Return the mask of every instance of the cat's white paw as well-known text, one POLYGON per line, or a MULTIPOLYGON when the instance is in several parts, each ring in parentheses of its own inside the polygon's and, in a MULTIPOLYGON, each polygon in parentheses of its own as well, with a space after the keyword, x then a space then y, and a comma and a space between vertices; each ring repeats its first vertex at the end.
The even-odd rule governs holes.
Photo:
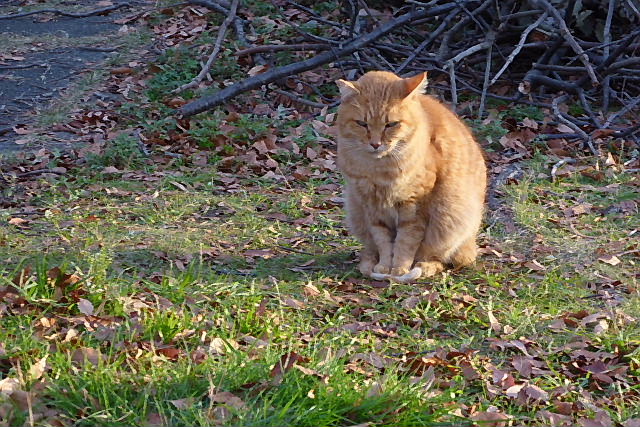
POLYGON ((392 279, 397 282, 402 283, 409 283, 420 278, 422 275, 422 269, 419 267, 414 267, 413 269, 401 276, 392 276, 392 279))
POLYGON ((393 276, 389 274, 377 273, 374 272, 370 274, 370 277, 375 280, 392 280, 399 283, 409 283, 418 279, 422 276, 422 269, 419 267, 415 267, 405 274, 400 276, 393 276))
POLYGON ((371 278, 375 280, 387 280, 391 278, 391 277, 393 277, 388 274, 378 273, 372 272, 370 275, 371 278))

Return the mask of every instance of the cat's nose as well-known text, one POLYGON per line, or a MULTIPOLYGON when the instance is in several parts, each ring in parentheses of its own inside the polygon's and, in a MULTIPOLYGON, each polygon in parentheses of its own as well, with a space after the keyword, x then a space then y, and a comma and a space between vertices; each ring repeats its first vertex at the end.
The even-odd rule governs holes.
POLYGON ((381 142, 370 142, 370 146, 377 150, 381 145, 381 142))

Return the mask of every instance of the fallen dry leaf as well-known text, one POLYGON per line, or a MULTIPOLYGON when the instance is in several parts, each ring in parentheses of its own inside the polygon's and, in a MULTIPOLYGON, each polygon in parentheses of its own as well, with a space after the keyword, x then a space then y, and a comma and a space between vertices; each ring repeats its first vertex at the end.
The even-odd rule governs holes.
POLYGON ((212 402, 225 404, 232 407, 236 409, 242 409, 246 408, 246 403, 242 399, 230 392, 218 392, 214 394, 210 397, 212 402))
POLYGON ((609 427, 614 425, 609 414, 603 410, 599 410, 593 418, 582 418, 578 419, 578 425, 585 427, 609 427))
POLYGON ((124 172, 120 170, 113 166, 108 166, 104 168, 103 167, 102 173, 107 174, 115 174, 122 173, 124 172))
POLYGON ((608 255, 598 258, 598 260, 605 263, 610 265, 615 266, 621 263, 621 261, 617 256, 613 255, 608 255))
POLYGON ((7 395, 10 395, 13 391, 20 390, 20 384, 18 380, 14 378, 10 378, 8 377, 1 380, 0 381, 0 393, 3 393, 7 395))
POLYGON ((489 427, 506 427, 506 422, 509 418, 506 414, 498 412, 478 412, 470 418, 477 423, 474 424, 478 426, 489 427))
POLYGON ((34 395, 22 390, 14 390, 10 395, 11 400, 18 406, 21 410, 26 411, 31 407, 33 407, 34 403, 34 395))
POLYGON ((231 339, 225 339, 218 337, 212 339, 209 345, 209 351, 214 354, 218 354, 222 355, 226 354, 230 350, 235 350, 239 348, 239 344, 235 340, 231 339))
POLYGON ((492 310, 488 310, 487 313, 489 320, 491 329, 496 333, 500 333, 502 329, 502 326, 494 315, 492 310))
POLYGON ((272 257, 276 254, 273 251, 269 250, 247 250, 242 254, 248 257, 257 257, 267 259, 272 257))
POLYGON ((78 301, 78 308, 81 313, 85 315, 89 316, 93 315, 94 311, 94 307, 92 303, 88 300, 81 297, 78 301))
POLYGON ((546 267, 541 264, 536 260, 534 258, 534 260, 527 262, 526 261, 523 265, 528 268, 535 271, 545 271, 546 267))
POLYGON ((179 359, 180 357, 184 355, 184 351, 178 348, 172 347, 164 347, 166 348, 161 348, 156 350, 156 353, 165 357, 170 360, 175 361, 179 359))
POLYGON ((302 309, 306 308, 306 304, 305 303, 294 298, 289 297, 284 299, 283 303, 287 306, 297 309, 302 309))
POLYGON ((125 75, 131 74, 135 71, 132 68, 128 67, 117 67, 119 68, 114 68, 110 70, 110 73, 114 75, 122 74, 125 75))
POLYGON ((191 408, 195 402, 195 398, 191 397, 187 398, 173 400, 169 400, 169 402, 173 404, 177 409, 185 410, 191 408))
POLYGON ((46 370, 46 361, 48 357, 48 354, 42 358, 31 366, 28 372, 28 378, 33 381, 41 378, 46 370))
POLYGON ((506 390, 505 393, 507 396, 515 398, 519 396, 520 391, 525 387, 525 384, 515 384, 517 385, 513 385, 506 390))
POLYGON ((317 287, 310 283, 306 285, 305 286, 303 290, 304 294, 308 297, 314 297, 320 295, 321 293, 317 287))
POLYGON ((282 355, 279 361, 273 368, 270 373, 274 383, 280 382, 284 376, 284 374, 292 369, 295 364, 301 363, 307 363, 309 359, 294 352, 290 352, 282 355))
POLYGON ((8 223, 12 225, 19 226, 24 226, 29 223, 29 221, 22 218, 17 217, 13 217, 8 220, 8 223))
POLYGON ((378 354, 372 352, 370 353, 357 353, 353 355, 350 359, 351 361, 360 360, 373 366, 379 369, 385 368, 385 367, 389 366, 391 362, 378 354))
POLYGON ((82 347, 74 350, 71 356, 71 360, 76 363, 82 366, 88 363, 96 367, 102 359, 102 355, 99 350, 93 348, 87 347, 82 347))
POLYGON ((253 67, 247 72, 249 76, 253 77, 254 76, 265 72, 269 69, 269 65, 257 65, 253 67))
POLYGON ((548 393, 537 386, 532 384, 528 384, 524 390, 525 394, 530 398, 534 400, 543 401, 548 401, 549 397, 548 393))
POLYGON ((554 426, 567 426, 572 425, 572 418, 569 416, 557 413, 551 412, 547 410, 542 410, 537 413, 537 417, 543 420, 547 424, 554 426))
POLYGON ((147 417, 146 422, 142 425, 145 427, 163 427, 168 425, 160 414, 156 412, 152 412, 147 415, 147 417))

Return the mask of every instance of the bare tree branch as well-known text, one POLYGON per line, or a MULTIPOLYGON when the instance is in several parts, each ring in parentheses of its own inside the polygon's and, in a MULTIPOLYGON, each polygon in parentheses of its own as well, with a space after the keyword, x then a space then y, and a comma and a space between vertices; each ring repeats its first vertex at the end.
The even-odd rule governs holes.
POLYGON ((374 41, 397 28, 410 23, 418 19, 445 13, 457 6, 451 3, 429 9, 415 10, 389 21, 372 31, 348 42, 341 48, 325 52, 307 60, 275 68, 267 72, 254 76, 223 89, 214 95, 202 98, 181 107, 176 113, 180 116, 187 117, 214 107, 246 91, 258 88, 282 78, 315 68, 339 58, 350 54, 374 41))
POLYGON ((299 43, 297 44, 273 45, 269 45, 255 46, 241 50, 237 51, 235 54, 238 56, 242 56, 251 55, 257 53, 271 52, 288 50, 292 50, 307 51, 326 50, 330 48, 330 45, 322 43, 299 43))
POLYGON ((569 96, 565 95, 559 97, 554 98, 552 102, 552 108, 555 115, 557 119, 561 122, 565 124, 579 134, 582 138, 587 144, 594 155, 599 156, 598 150, 594 147, 592 137, 572 121, 567 118, 560 112, 558 104, 567 100, 569 96))
POLYGON ((506 61, 503 66, 490 81, 489 86, 492 86, 499 78, 513 61, 520 52, 530 32, 536 28, 547 18, 548 14, 547 12, 544 12, 537 20, 526 28, 523 32, 519 42, 512 52, 509 55, 506 61))
POLYGON ((228 25, 235 19, 237 7, 240 0, 233 0, 229 13, 221 25, 212 51, 208 58, 207 62, 204 64, 199 74, 191 81, 171 91, 171 93, 178 93, 188 89, 197 87, 200 82, 202 82, 210 70, 214 60, 220 51, 222 42, 225 37, 228 25))
POLYGON ((547 0, 533 0, 533 3, 539 5, 552 15, 558 25, 563 36, 567 42, 572 48, 578 56, 580 60, 584 65, 591 80, 594 85, 599 85, 599 82, 592 65, 589 61, 588 57, 572 35, 565 21, 560 14, 547 0))

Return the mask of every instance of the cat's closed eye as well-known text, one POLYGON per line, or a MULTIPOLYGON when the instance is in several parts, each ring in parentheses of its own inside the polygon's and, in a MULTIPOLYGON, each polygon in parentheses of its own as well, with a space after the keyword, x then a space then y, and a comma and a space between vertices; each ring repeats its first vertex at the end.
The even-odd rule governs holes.
POLYGON ((363 128, 367 128, 368 126, 368 124, 366 122, 359 120, 354 121, 360 126, 365 127, 363 128))
POLYGON ((387 123, 385 126, 385 128, 391 128, 396 126, 400 124, 400 121, 394 121, 387 123))

